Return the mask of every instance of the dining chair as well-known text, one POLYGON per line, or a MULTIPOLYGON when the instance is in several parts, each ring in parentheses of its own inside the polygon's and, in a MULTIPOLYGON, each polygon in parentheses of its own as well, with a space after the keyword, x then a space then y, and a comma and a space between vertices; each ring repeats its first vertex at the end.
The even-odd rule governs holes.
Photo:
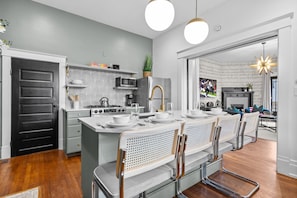
POLYGON ((206 151, 213 155, 213 159, 214 159, 211 163, 221 162, 221 166, 220 170, 224 175, 224 173, 236 178, 244 182, 247 182, 254 187, 245 195, 241 195, 239 192, 232 189, 225 184, 219 182, 209 178, 207 175, 207 169, 206 164, 203 165, 202 170, 202 182, 207 185, 209 185, 222 192, 232 197, 249 197, 253 194, 259 189, 260 185, 256 182, 250 179, 228 170, 223 166, 223 153, 234 150, 233 143, 227 142, 237 137, 238 133, 240 129, 240 117, 239 113, 234 115, 226 116, 222 116, 218 117, 217 124, 218 131, 217 132, 219 138, 215 141, 214 145, 214 149, 207 149, 206 151))
POLYGON ((242 116, 242 121, 241 119, 242 124, 241 133, 239 136, 239 142, 238 149, 242 149, 244 145, 245 145, 252 142, 252 143, 257 141, 258 137, 258 133, 259 117, 259 112, 254 112, 250 113, 244 113, 242 116), (245 127, 243 123, 247 123, 245 125, 245 127))
POLYGON ((177 166, 177 155, 179 147, 180 135, 179 137, 180 123, 175 123, 165 124, 161 126, 135 129, 130 131, 122 132, 119 138, 118 151, 116 162, 112 162, 100 165, 94 169, 92 187, 92 197, 98 197, 98 186, 106 197, 121 197, 119 198, 139 196, 145 197, 145 191, 177 176, 178 167, 171 168, 165 164, 172 162, 177 166))
POLYGON ((176 196, 180 198, 186 196, 182 193, 180 183, 183 176, 196 170, 201 170, 202 164, 206 163, 209 159, 209 153, 204 151, 206 149, 212 147, 212 142, 213 136, 215 132, 216 123, 217 121, 215 116, 210 118, 202 119, 188 119, 181 128, 181 132, 182 136, 181 145, 183 145, 180 150, 181 164, 181 172, 180 176, 176 179, 176 196))
POLYGON ((233 144, 233 150, 235 150, 242 149, 244 145, 245 145, 252 142, 256 142, 258 137, 258 130, 259 116, 259 112, 254 112, 250 113, 246 113, 242 114, 240 124, 240 129, 238 130, 238 134, 236 137, 229 141, 228 142, 233 144))

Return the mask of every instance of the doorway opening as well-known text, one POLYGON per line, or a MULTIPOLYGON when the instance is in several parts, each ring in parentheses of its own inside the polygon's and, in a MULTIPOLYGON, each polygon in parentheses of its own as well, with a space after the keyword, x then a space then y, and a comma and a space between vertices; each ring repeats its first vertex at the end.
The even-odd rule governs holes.
MULTIPOLYGON (((200 108, 202 107, 207 110, 213 107, 219 106, 223 108, 223 110, 227 110, 227 106, 223 106, 224 96, 222 90, 225 88, 240 88, 242 92, 242 98, 244 94, 251 93, 252 97, 250 101, 246 104, 241 102, 240 104, 244 106, 240 110, 244 112, 246 108, 253 107, 253 105, 259 106, 263 105, 263 99, 264 91, 263 76, 258 73, 257 69, 250 66, 256 61, 256 58, 261 56, 262 44, 261 44, 264 40, 267 44, 266 49, 266 53, 273 57, 276 62, 278 55, 278 35, 271 35, 253 42, 243 43, 237 46, 219 51, 215 51, 215 52, 188 59, 187 74, 192 74, 187 76, 188 92, 192 92, 192 94, 187 94, 189 103, 188 108, 192 104, 200 103, 200 108), (210 79, 216 83, 216 97, 201 97, 201 86, 200 79, 210 79), (248 84, 252 84, 252 89, 249 89, 248 84), (196 71, 193 67, 197 67, 196 71)), ((277 111, 277 99, 278 91, 276 82, 274 79, 271 83, 271 88, 273 88, 267 96, 272 103, 271 107, 265 107, 273 116, 277 111)), ((260 138, 277 141, 277 132, 267 130, 270 128, 264 128, 259 135, 260 138)), ((278 71, 278 66, 273 68, 273 75, 277 80, 278 71)), ((240 103, 237 102, 232 102, 236 105, 240 103)))

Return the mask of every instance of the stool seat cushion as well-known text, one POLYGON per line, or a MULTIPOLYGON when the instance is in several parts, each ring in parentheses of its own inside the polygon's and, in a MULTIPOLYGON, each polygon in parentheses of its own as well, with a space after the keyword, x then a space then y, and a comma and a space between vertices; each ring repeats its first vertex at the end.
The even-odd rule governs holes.
MULTIPOLYGON (((137 195, 159 184, 172 178, 173 176, 173 169, 166 165, 164 165, 159 167, 145 173, 125 179, 125 197, 132 197, 137 195)), ((104 184, 104 186, 99 187, 105 190, 114 197, 119 197, 119 181, 116 175, 116 162, 111 162, 98 166, 94 171, 94 178, 98 185, 104 184)))
POLYGON ((190 155, 185 157, 185 171, 186 173, 192 170, 199 169, 201 165, 209 160, 209 153, 201 151, 201 152, 190 155))
MULTIPOLYGON (((233 150, 233 146, 232 144, 227 142, 222 142, 224 143, 219 143, 218 154, 219 155, 220 155, 226 152, 233 150)), ((205 150, 205 151, 211 154, 213 154, 213 149, 212 147, 205 150)))

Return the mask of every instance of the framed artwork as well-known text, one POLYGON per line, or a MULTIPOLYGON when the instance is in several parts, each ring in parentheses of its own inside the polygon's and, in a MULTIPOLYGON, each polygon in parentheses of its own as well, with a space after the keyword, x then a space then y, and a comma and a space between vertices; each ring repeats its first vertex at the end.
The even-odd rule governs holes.
POLYGON ((206 97, 213 98, 217 96, 217 80, 210 79, 206 78, 201 78, 199 79, 200 85, 200 97, 206 97))

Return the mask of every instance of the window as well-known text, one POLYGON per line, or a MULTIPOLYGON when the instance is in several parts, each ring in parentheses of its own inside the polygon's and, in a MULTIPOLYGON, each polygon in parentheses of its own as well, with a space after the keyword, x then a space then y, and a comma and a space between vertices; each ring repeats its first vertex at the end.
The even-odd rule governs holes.
POLYGON ((278 102, 278 80, 276 76, 275 77, 271 77, 271 108, 272 112, 277 112, 278 102))

